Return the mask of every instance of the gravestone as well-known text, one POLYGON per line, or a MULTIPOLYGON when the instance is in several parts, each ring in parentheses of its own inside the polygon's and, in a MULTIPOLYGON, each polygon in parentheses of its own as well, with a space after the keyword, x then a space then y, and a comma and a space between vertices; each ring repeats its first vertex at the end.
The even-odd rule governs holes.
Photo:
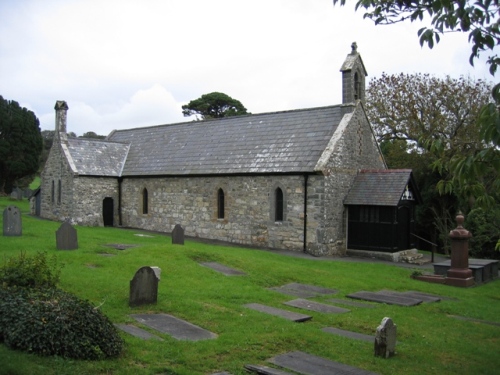
POLYGON ((58 250, 71 250, 78 249, 77 232, 75 228, 68 222, 64 222, 59 228, 56 232, 56 245, 58 250))
POLYGON ((16 206, 8 206, 3 213, 3 236, 22 236, 22 229, 21 214, 20 209, 16 206))
POLYGON ((177 244, 184 245, 184 230, 180 224, 176 224, 172 232, 172 244, 177 244))
POLYGON ((135 273, 134 278, 130 281, 130 285, 129 306, 133 307, 148 304, 156 304, 157 300, 159 276, 161 271, 159 267, 150 267, 146 266, 141 268, 135 273))
POLYGON ((385 317, 377 328, 376 333, 374 347, 374 354, 379 357, 386 358, 392 357, 395 353, 396 340, 397 332, 397 326, 393 322, 391 318, 385 317))

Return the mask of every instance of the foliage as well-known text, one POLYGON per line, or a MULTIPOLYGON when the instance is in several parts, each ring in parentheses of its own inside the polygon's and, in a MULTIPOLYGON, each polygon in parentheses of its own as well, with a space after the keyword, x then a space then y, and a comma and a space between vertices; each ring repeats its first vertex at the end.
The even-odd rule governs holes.
POLYGON ((85 133, 79 138, 87 138, 100 139, 104 139, 107 137, 103 135, 99 135, 92 131, 90 131, 85 133))
POLYGON ((0 288, 0 337, 8 347, 46 356, 55 355, 68 358, 81 359, 98 359, 118 356, 122 351, 123 343, 114 326, 105 315, 87 301, 82 300, 71 294, 54 288, 38 289, 16 288, 0 288))
POLYGON ((371 80, 367 92, 366 110, 389 168, 412 168, 424 202, 418 209, 417 221, 420 235, 434 243, 438 243, 446 254, 449 250, 448 235, 458 203, 469 207, 469 194, 459 194, 458 189, 438 192, 437 187, 445 181, 452 183, 454 176, 451 164, 455 156, 472 155, 485 147, 476 123, 483 106, 489 102, 490 85, 482 80, 475 81, 469 78, 454 79, 448 76, 443 79, 425 74, 407 74, 389 75, 384 73, 380 78, 371 80), (431 142, 439 140, 441 147, 428 148, 426 141, 431 142), (442 167, 433 169, 440 162, 442 167))
POLYGON ((38 119, 33 112, 25 108, 19 106, 18 102, 6 100, 0 95, 0 193, 4 193, 9 194, 22 177, 34 175, 38 170, 39 164, 39 160, 43 145, 38 119))
POLYGON ((479 258, 500 259, 500 254, 495 251, 496 243, 496 239, 500 238, 500 207, 496 205, 485 210, 481 208, 477 208, 470 211, 465 220, 464 227, 472 233, 472 237, 469 242, 469 252, 471 257, 479 258))
POLYGON ((220 118, 250 114, 241 102, 223 93, 215 92, 203 95, 199 98, 191 101, 186 105, 182 105, 183 115, 185 116, 200 115, 201 119, 220 118))
POLYGON ((5 287, 11 287, 15 286, 33 288, 53 288, 58 284, 60 277, 62 265, 59 264, 56 256, 48 257, 47 252, 43 252, 39 251, 33 255, 27 255, 26 251, 21 251, 17 257, 11 257, 5 260, 4 264, 0 269, 0 286, 5 287))
MULTIPOLYGON (((500 41, 500 32, 498 18, 500 14, 499 0, 477 0, 473 2, 465 0, 456 1, 442 0, 357 0, 356 9, 365 8, 364 18, 369 18, 377 24, 387 25, 410 20, 411 22, 428 20, 429 16, 432 27, 423 27, 418 32, 421 45, 426 44, 430 48, 440 41, 440 36, 447 32, 469 32, 469 41, 472 45, 469 61, 473 66, 474 59, 478 58, 482 52, 489 51, 493 52, 500 41)), ((492 75, 496 72, 500 59, 496 54, 488 58, 487 62, 490 66, 490 71, 492 75)), ((334 4, 340 3, 341 6, 345 5, 346 0, 333 0, 334 4)))

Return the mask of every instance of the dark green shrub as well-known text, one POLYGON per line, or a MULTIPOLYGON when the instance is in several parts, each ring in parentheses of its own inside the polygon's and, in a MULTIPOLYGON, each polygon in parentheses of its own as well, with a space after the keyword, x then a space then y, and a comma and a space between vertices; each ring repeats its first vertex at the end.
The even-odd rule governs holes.
POLYGON ((98 359, 117 356, 122 352, 123 342, 111 321, 95 307, 88 302, 66 292, 54 288, 46 289, 15 288, 0 288, 0 338, 8 347, 42 355, 57 355, 63 357, 78 359, 98 359))
POLYGON ((470 257, 481 258, 500 259, 500 253, 494 249, 500 236, 500 208, 496 206, 493 206, 485 210, 479 208, 471 210, 467 216, 464 225, 464 227, 472 233, 472 237, 469 242, 469 251, 470 257))
POLYGON ((39 252, 29 257, 25 252, 21 252, 17 257, 8 258, 0 269, 0 285, 4 287, 18 286, 22 287, 37 288, 47 287, 50 288, 55 287, 59 281, 62 265, 59 264, 55 255, 49 258, 46 252, 39 252))

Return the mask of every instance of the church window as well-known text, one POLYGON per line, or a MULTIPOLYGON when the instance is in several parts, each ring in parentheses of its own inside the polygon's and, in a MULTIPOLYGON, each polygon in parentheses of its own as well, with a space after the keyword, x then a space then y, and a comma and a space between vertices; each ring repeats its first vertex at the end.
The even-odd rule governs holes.
POLYGON ((57 203, 60 204, 61 204, 62 190, 62 184, 60 179, 58 182, 58 192, 57 203))
POLYGON ((360 90, 361 87, 358 73, 357 71, 354 75, 354 99, 356 100, 361 99, 361 95, 360 90))
POLYGON ((275 191, 275 221, 283 221, 284 202, 283 195, 283 191, 278 187, 275 191))
POLYGON ((53 180, 52 179, 51 194, 51 203, 54 203, 55 199, 55 184, 53 180))
POLYGON ((144 214, 148 214, 148 190, 145 188, 144 187, 142 194, 142 213, 144 214))
POLYGON ((217 215, 218 219, 224 219, 225 214, 224 209, 225 211, 224 202, 225 198, 224 196, 224 192, 221 187, 218 191, 217 196, 217 215))

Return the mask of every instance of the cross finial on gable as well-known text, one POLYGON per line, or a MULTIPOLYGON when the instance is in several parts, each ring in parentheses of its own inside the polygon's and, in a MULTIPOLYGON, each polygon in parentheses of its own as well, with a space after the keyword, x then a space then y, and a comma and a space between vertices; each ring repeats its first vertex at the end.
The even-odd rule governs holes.
POLYGON ((351 53, 352 54, 356 54, 357 52, 357 43, 355 42, 354 41, 351 45, 352 50, 351 53))

